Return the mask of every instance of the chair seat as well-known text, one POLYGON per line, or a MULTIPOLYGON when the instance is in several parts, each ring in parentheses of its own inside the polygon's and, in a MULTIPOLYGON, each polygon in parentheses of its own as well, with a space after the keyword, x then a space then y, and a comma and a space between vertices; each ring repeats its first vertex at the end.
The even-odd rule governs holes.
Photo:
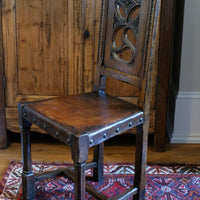
POLYGON ((118 123, 126 123, 132 120, 131 125, 134 125, 134 122, 142 117, 143 113, 137 106, 109 95, 96 92, 89 93, 62 97, 54 98, 46 100, 38 101, 24 105, 24 111, 30 114, 30 113, 38 118, 47 119, 48 122, 56 124, 60 126, 65 130, 77 136, 90 133, 93 134, 94 132, 113 124, 118 123))

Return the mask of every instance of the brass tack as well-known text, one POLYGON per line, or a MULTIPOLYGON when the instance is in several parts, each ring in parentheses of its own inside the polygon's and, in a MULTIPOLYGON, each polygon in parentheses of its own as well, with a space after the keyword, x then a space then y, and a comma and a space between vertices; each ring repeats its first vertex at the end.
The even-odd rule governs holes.
POLYGON ((55 135, 58 136, 59 134, 59 132, 56 132, 55 135))
POLYGON ((107 136, 107 134, 105 132, 103 135, 103 138, 106 138, 107 136))
POLYGON ((67 141, 67 143, 70 143, 70 138, 68 138, 67 141))
POLYGON ((91 145, 93 143, 93 139, 91 139, 90 142, 91 145))
POLYGON ((118 126, 116 129, 116 132, 119 132, 120 130, 120 128, 118 126))
POLYGON ((132 122, 129 122, 129 127, 130 127, 134 124, 132 122))
POLYGON ((46 124, 44 124, 43 127, 45 130, 47 128, 46 124))

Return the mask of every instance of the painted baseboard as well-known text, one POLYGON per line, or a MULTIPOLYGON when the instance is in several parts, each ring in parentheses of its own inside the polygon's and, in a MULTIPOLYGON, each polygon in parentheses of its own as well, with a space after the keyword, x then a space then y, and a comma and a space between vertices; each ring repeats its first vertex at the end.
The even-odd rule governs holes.
POLYGON ((200 143, 200 92, 179 92, 176 101, 175 117, 174 130, 171 140, 171 143, 200 143))

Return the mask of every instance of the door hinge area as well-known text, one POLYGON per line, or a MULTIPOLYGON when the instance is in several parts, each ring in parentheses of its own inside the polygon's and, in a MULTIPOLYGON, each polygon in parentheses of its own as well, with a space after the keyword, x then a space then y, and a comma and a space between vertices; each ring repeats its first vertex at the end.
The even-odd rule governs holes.
POLYGON ((6 88, 6 78, 4 74, 3 76, 3 85, 4 91, 6 88))

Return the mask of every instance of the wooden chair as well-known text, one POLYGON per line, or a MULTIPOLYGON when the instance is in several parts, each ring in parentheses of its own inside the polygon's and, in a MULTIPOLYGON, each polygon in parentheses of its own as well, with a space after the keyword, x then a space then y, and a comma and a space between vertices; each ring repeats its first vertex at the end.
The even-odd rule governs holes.
POLYGON ((85 200, 85 190, 98 199, 126 199, 133 196, 136 199, 144 199, 145 191, 145 175, 147 151, 147 145, 149 121, 150 104, 152 85, 152 75, 157 62, 159 32, 160 0, 102 0, 102 11, 99 48, 95 86, 93 92, 88 93, 56 98, 28 103, 18 104, 19 116, 19 122, 21 130, 22 140, 23 164, 22 185, 23 183, 23 195, 24 199, 33 199, 35 194, 34 183, 38 180, 57 176, 63 174, 75 181, 75 198, 79 200, 85 200), (104 195, 95 190, 85 182, 85 170, 93 167, 93 179, 98 182, 103 176, 103 150, 105 141, 132 128, 137 126, 136 147, 135 172, 134 182, 132 186, 120 195, 112 198, 108 198, 104 195), (33 123, 43 129, 52 136, 62 142, 71 147, 71 152, 74 163, 73 169, 59 170, 41 174, 33 174, 32 167, 30 137, 30 128, 33 123), (106 94, 106 77, 108 77, 122 81, 140 88, 139 103, 140 107, 106 94), (88 158, 88 149, 94 146, 94 158, 92 162, 86 162, 88 158))

